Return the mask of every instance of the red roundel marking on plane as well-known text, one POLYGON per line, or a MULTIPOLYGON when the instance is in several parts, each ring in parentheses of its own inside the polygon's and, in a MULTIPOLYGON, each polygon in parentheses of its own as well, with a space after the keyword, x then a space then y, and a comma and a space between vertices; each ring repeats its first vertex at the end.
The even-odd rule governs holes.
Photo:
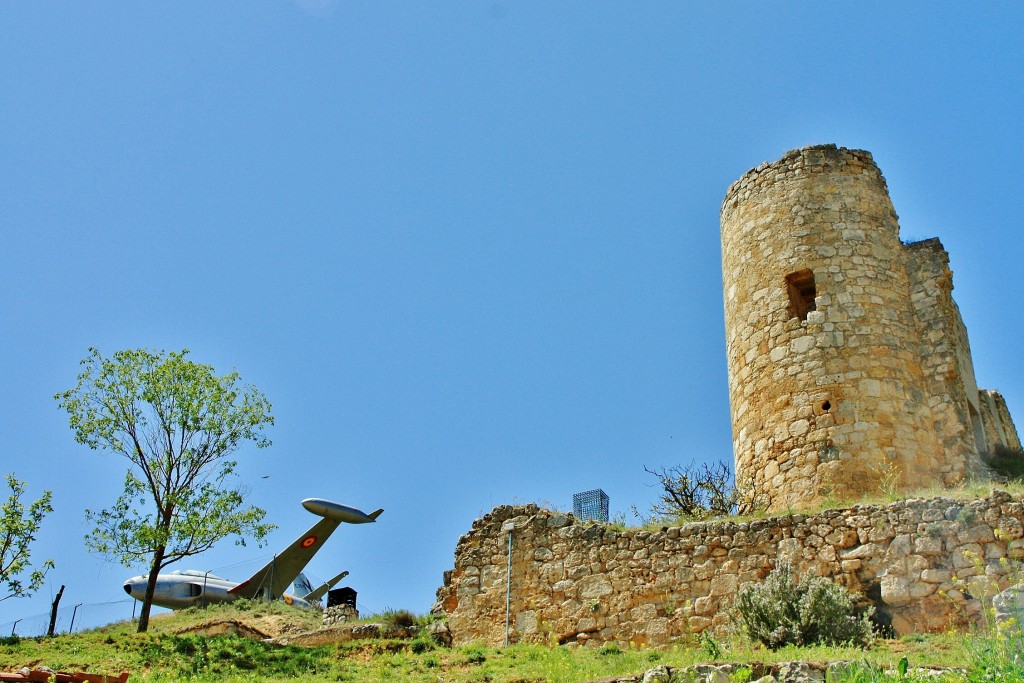
POLYGON ((311 535, 302 540, 301 544, 303 548, 308 548, 315 544, 318 540, 316 536, 311 535))

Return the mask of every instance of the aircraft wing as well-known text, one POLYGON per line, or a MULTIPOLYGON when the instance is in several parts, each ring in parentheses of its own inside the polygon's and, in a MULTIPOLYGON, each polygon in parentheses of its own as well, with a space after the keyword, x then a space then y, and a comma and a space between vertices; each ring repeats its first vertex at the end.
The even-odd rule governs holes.
POLYGON ((301 597, 308 602, 318 601, 323 595, 341 580, 347 576, 350 573, 346 570, 328 581, 316 589, 309 592, 301 597))
POLYGON ((341 522, 337 519, 323 518, 265 566, 248 579, 229 591, 241 597, 252 599, 262 594, 265 588, 269 588, 273 600, 285 593, 288 587, 296 578, 341 522))

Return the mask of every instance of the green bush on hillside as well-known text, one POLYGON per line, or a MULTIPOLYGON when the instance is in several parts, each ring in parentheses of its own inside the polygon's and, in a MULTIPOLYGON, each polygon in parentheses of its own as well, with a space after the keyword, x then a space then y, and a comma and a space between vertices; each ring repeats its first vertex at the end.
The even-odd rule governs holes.
POLYGON ((821 577, 806 577, 797 581, 790 564, 780 564, 762 583, 749 585, 740 589, 734 607, 734 618, 750 639, 761 643, 773 650, 789 645, 808 646, 817 644, 838 645, 849 644, 864 647, 871 643, 872 633, 869 618, 874 609, 861 610, 856 607, 854 596, 841 586, 821 577))
POLYGON ((985 458, 986 464, 1001 478, 1007 481, 1019 481, 1024 480, 1024 451, 999 444, 995 446, 985 458))

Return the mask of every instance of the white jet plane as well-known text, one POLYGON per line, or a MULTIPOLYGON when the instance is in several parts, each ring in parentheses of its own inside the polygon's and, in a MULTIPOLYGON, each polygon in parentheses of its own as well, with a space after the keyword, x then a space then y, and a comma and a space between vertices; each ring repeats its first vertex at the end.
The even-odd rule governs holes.
MULTIPOLYGON (((251 577, 240 583, 232 581, 199 570, 181 570, 158 575, 152 604, 173 609, 180 609, 196 605, 230 602, 242 598, 282 599, 288 604, 308 607, 349 573, 343 572, 314 590, 309 590, 310 584, 301 573, 303 569, 341 522, 357 524, 375 522, 383 509, 367 514, 357 509, 322 499, 310 498, 302 501, 303 508, 323 518, 251 577), (304 594, 300 596, 285 594, 285 590, 296 578, 304 594)), ((123 587, 128 594, 140 601, 144 599, 149 575, 140 575, 127 580, 123 587)))

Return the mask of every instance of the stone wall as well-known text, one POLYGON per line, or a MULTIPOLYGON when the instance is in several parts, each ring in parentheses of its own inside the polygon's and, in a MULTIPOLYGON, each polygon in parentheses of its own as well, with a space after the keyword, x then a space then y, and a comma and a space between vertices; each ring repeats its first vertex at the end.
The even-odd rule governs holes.
POLYGON ((340 604, 327 607, 323 610, 322 626, 328 627, 343 623, 357 621, 359 618, 359 613, 353 606, 346 604, 340 604))
POLYGON ((868 152, 826 145, 793 150, 777 161, 750 170, 729 188, 721 209, 723 279, 730 400, 737 481, 748 490, 752 503, 773 511, 812 506, 837 495, 852 499, 894 482, 900 491, 955 484, 968 477, 984 475, 985 430, 966 330, 951 294, 953 286, 948 256, 938 239, 904 245, 884 177, 868 152))
POLYGON ((445 575, 434 612, 446 615, 455 645, 478 641, 498 646, 504 643, 509 552, 509 528, 512 532, 510 626, 510 642, 605 643, 663 645, 697 631, 727 627, 731 602, 741 585, 762 580, 781 559, 791 562, 798 572, 831 577, 875 604, 880 621, 902 633, 964 626, 980 614, 980 599, 989 589, 1006 589, 1013 568, 1024 555, 1024 497, 996 491, 986 499, 963 503, 945 498, 908 500, 885 506, 860 506, 810 515, 792 514, 748 522, 701 522, 649 531, 578 522, 572 515, 526 506, 500 506, 476 522, 456 547, 454 568, 445 575))
POLYGON ((952 297, 953 284, 948 255, 937 237, 909 244, 905 247, 911 284, 910 295, 916 318, 927 408, 936 426, 941 446, 947 457, 940 466, 943 484, 954 484, 964 477, 977 478, 985 475, 979 454, 986 450, 983 443, 979 446, 971 414, 977 415, 978 393, 967 334, 958 308, 952 297))
POLYGON ((991 444, 1000 444, 1011 449, 1021 450, 1021 443, 1008 409, 1004 398, 999 392, 991 390, 980 390, 979 395, 982 421, 984 426, 987 442, 991 444))

